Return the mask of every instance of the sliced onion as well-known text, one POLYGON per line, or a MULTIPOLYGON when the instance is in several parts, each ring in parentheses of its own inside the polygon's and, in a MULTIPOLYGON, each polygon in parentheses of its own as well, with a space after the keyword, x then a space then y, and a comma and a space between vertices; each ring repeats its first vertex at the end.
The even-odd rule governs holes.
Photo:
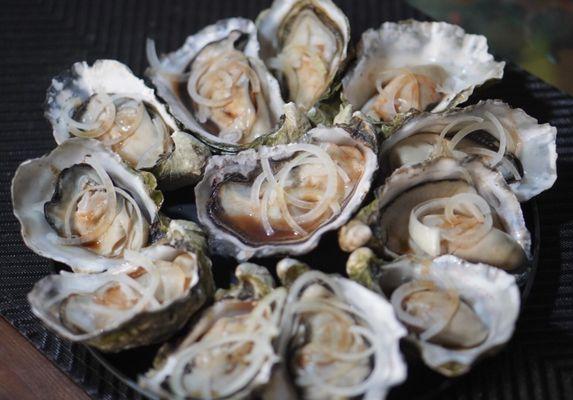
POLYGON ((148 38, 146 41, 146 55, 149 63, 152 69, 161 75, 171 80, 182 82, 189 80, 189 73, 185 73, 179 72, 169 71, 165 69, 158 57, 154 40, 148 38))
MULTIPOLYGON (((485 148, 477 147, 470 147, 463 150, 470 154, 475 154, 487 157, 493 160, 497 155, 497 153, 491 150, 485 148)), ((517 181, 521 180, 521 175, 517 169, 510 160, 504 157, 501 161, 501 165, 508 170, 517 181)), ((489 162, 490 166, 492 167, 496 166, 489 162)))
MULTIPOLYGON (((106 203, 106 211, 104 214, 99 220, 94 229, 83 235, 72 237, 60 238, 61 243, 65 245, 80 245, 94 241, 100 236, 102 232, 106 231, 113 222, 116 214, 117 201, 113 183, 105 170, 94 160, 86 157, 84 162, 92 167, 100 179, 107 196, 106 203)), ((76 205, 72 205, 69 207, 75 207, 76 205)), ((66 212, 67 215, 69 209, 66 212)))
POLYGON ((64 124, 72 135, 84 138, 98 138, 107 132, 113 125, 115 118, 115 106, 111 97, 104 93, 100 93, 93 96, 90 101, 97 101, 100 105, 90 112, 89 116, 92 121, 87 123, 83 123, 75 120, 72 117, 73 110, 81 104, 80 99, 70 99, 68 103, 64 108, 62 112, 61 123, 64 124), (106 118, 102 120, 100 118, 103 112, 106 118))

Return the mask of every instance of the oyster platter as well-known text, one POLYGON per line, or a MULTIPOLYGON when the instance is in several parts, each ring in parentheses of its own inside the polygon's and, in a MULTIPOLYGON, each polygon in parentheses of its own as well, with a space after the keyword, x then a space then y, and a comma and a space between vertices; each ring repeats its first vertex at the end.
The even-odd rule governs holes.
POLYGON ((139 390, 150 397, 165 399, 281 398, 288 399, 382 399, 403 386, 416 384, 407 375, 419 367, 447 381, 467 373, 483 358, 492 357, 511 339, 535 262, 534 243, 526 222, 529 201, 556 181, 556 129, 495 98, 466 104, 474 89, 502 78, 505 64, 489 54, 486 38, 445 22, 390 21, 363 32, 356 46, 351 46, 349 20, 331 0, 277 0, 255 20, 229 18, 195 31, 175 51, 159 53, 152 38, 146 41, 148 66, 143 77, 136 76, 129 67, 115 60, 79 61, 53 78, 46 95, 45 112, 57 145, 48 155, 21 163, 12 181, 12 202, 24 242, 32 251, 55 262, 54 273, 38 281, 27 296, 33 313, 59 337, 86 345, 104 359, 145 353, 147 362, 133 379, 139 390))

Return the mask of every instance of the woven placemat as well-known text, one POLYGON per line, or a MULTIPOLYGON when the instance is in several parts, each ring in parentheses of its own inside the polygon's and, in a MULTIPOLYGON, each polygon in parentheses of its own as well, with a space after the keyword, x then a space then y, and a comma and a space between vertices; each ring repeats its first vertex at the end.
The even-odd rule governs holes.
MULTIPOLYGON (((141 397, 98 363, 83 346, 73 345, 48 332, 31 313, 25 295, 36 281, 51 271, 51 263, 27 250, 20 237, 18 223, 11 213, 10 184, 15 169, 24 160, 42 155, 55 147, 49 125, 42 116, 44 95, 52 77, 78 60, 94 61, 99 58, 115 58, 129 65, 139 75, 146 66, 144 43, 146 37, 154 37, 160 51, 173 50, 181 44, 186 36, 221 18, 236 16, 255 18, 259 11, 269 5, 270 1, 248 0, 183 0, 179 1, 121 0, 96 1, 74 0, 7 0, 0 4, 0 181, 0 313, 41 351, 94 398, 109 399, 136 399, 141 397)), ((554 188, 538 197, 538 203, 541 216, 541 244, 540 261, 534 285, 512 341, 499 355, 478 365, 469 375, 456 381, 440 397, 459 399, 573 399, 573 99, 513 66, 508 66, 503 82, 482 91, 474 98, 497 97, 525 110, 543 122, 550 122, 558 128, 558 180, 554 188)), ((401 1, 347 0, 337 2, 349 17, 355 40, 365 28, 378 26, 382 21, 425 17, 401 1)))

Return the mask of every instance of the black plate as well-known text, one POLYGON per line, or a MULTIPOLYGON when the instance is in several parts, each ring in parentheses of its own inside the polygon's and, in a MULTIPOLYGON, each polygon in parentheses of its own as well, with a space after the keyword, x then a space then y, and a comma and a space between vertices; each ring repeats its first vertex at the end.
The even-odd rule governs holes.
MULTIPOLYGON (((458 378, 447 378, 427 368, 418 357, 417 351, 404 341, 402 341, 401 348, 408 364, 408 378, 402 385, 393 389, 389 394, 388 399, 407 399, 418 400, 435 398, 458 378)), ((122 352, 117 354, 107 354, 94 349, 88 348, 91 352, 101 363, 126 384, 143 395, 151 398, 155 398, 152 394, 137 385, 137 376, 144 373, 151 367, 154 356, 160 345, 154 345, 122 352)), ((323 236, 318 247, 310 253, 296 258, 306 262, 314 268, 330 273, 345 275, 345 265, 348 254, 343 252, 339 248, 335 231, 323 236)), ((539 228, 539 215, 536 202, 534 200, 522 205, 527 226, 532 236, 532 262, 526 271, 521 274, 518 279, 522 296, 522 305, 531 289, 538 263, 540 237, 539 228)), ((170 217, 197 221, 194 198, 189 189, 182 189, 175 192, 167 193, 166 200, 163 210, 170 217)), ((237 263, 234 259, 212 256, 213 270, 217 287, 228 287, 230 280, 237 263)), ((258 264, 267 266, 274 275, 274 267, 280 258, 266 258, 249 260, 258 264)), ((190 328, 186 327, 178 334, 185 334, 190 328)))

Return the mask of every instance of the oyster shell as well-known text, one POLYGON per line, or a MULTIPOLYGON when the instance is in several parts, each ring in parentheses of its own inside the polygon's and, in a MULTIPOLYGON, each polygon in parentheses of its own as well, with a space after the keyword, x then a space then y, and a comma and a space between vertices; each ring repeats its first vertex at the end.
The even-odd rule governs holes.
POLYGON ((151 66, 146 72, 157 89, 159 95, 166 101, 174 115, 186 128, 197 134, 199 138, 213 148, 224 151, 236 151, 246 147, 257 138, 271 133, 283 112, 283 103, 277 81, 268 71, 260 59, 256 28, 252 21, 241 18, 232 18, 217 22, 189 37, 180 49, 163 57, 159 60, 156 55, 153 42, 148 42, 148 56, 151 66))
POLYGON ((390 304, 374 293, 347 279, 337 276, 331 276, 318 271, 305 271, 306 267, 295 260, 287 259, 280 262, 276 269, 281 277, 289 277, 286 283, 291 283, 284 311, 279 342, 279 352, 283 359, 273 374, 273 379, 265 393, 265 398, 343 399, 348 398, 383 399, 389 389, 406 378, 406 367, 400 353, 399 342, 406 332, 396 319, 390 304), (290 387, 289 380, 296 388, 296 392, 290 387))
POLYGON ((363 33, 358 49, 357 62, 343 79, 343 96, 356 109, 377 121, 391 121, 398 115, 412 109, 435 112, 442 111, 465 101, 476 87, 492 79, 500 79, 503 75, 504 62, 496 62, 489 52, 485 36, 466 34, 461 27, 442 22, 422 22, 409 20, 397 23, 385 21, 378 30, 371 29, 363 33))
POLYGON ((483 262, 500 268, 518 271, 529 264, 531 239, 525 224, 519 202, 499 173, 491 170, 477 160, 462 162, 449 158, 439 158, 422 164, 401 167, 390 176, 376 194, 376 199, 360 211, 356 218, 339 231, 339 244, 344 251, 352 251, 361 246, 371 247, 378 255, 391 259, 406 254, 419 254, 433 257, 443 254, 453 254, 472 262, 483 262))
POLYGON ((318 127, 307 132, 298 143, 270 147, 264 146, 232 155, 211 157, 204 178, 195 188, 198 217, 209 233, 212 247, 222 254, 230 254, 240 260, 245 260, 251 257, 283 253, 296 254, 306 253, 314 248, 324 232, 335 229, 345 222, 360 204, 369 190, 371 181, 377 166, 377 158, 374 150, 374 133, 362 129, 361 125, 350 126, 318 127))
POLYGON ((97 60, 91 67, 85 62, 77 62, 69 69, 53 79, 46 96, 46 116, 52 125, 55 140, 59 144, 73 137, 91 138, 100 141, 117 154, 134 169, 153 170, 163 187, 172 189, 194 183, 199 179, 209 153, 207 148, 190 135, 179 130, 177 123, 164 106, 157 98, 153 89, 149 88, 141 79, 137 78, 127 66, 115 60, 97 60))
POLYGON ((347 272, 351 278, 382 294, 391 301, 398 318, 409 330, 408 339, 417 345, 425 363, 431 368, 446 376, 456 376, 467 372, 477 359, 494 352, 511 338, 520 309, 520 295, 514 277, 501 270, 485 264, 472 264, 450 255, 438 257, 433 260, 404 257, 388 264, 373 261, 373 254, 365 247, 354 252, 347 262, 347 272))
POLYGON ((214 284, 211 272, 211 261, 205 256, 206 244, 202 231, 195 224, 185 221, 172 220, 169 226, 167 236, 153 245, 138 252, 128 251, 125 255, 125 263, 120 269, 96 274, 72 273, 63 271, 58 275, 51 275, 37 282, 28 297, 33 312, 49 327, 66 339, 85 343, 104 351, 114 352, 163 341, 183 326, 193 313, 200 309, 214 294, 214 284))
POLYGON ((556 179, 556 128, 548 124, 540 124, 521 109, 513 109, 508 105, 498 100, 485 100, 473 106, 456 109, 440 114, 423 113, 410 118, 381 144, 381 157, 388 160, 389 169, 392 170, 402 165, 412 165, 445 152, 460 159, 474 154, 480 156, 484 162, 500 171, 520 201, 526 201, 552 186, 556 179))
POLYGON ((318 100, 327 95, 338 72, 341 71, 347 56, 347 49, 350 36, 350 28, 348 20, 341 10, 330 0, 275 0, 270 8, 262 12, 257 19, 257 23, 262 50, 262 56, 269 68, 275 71, 287 93, 286 97, 305 110, 309 110, 318 100))
POLYGON ((104 147, 102 143, 92 139, 73 138, 64 142, 46 156, 24 162, 18 168, 12 181, 12 200, 14 212, 22 227, 21 234, 27 246, 39 255, 67 264, 76 272, 99 272, 120 266, 124 261, 122 257, 126 250, 138 251, 149 243, 151 224, 157 219, 159 207, 163 199, 161 192, 155 190, 156 182, 152 174, 131 169, 115 154, 104 147))
POLYGON ((237 298, 227 293, 203 314, 189 334, 178 344, 162 348, 156 358, 153 369, 139 379, 140 385, 164 398, 247 398, 269 381, 272 367, 277 360, 272 342, 279 333, 278 329, 287 291, 283 288, 273 289, 271 285, 260 291, 249 292, 248 286, 254 281, 270 283, 268 271, 264 272, 261 267, 242 264, 237 269, 238 287, 231 288, 232 293, 241 295, 237 298))

